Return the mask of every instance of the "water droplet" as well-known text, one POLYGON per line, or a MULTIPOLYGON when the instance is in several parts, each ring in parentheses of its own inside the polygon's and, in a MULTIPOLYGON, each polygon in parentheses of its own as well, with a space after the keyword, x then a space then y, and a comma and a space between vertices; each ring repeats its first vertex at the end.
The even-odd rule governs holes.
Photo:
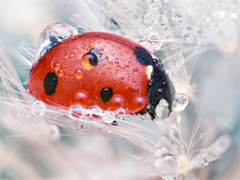
POLYGON ((115 116, 113 112, 111 111, 105 111, 103 115, 103 121, 107 123, 113 123, 114 119, 115 121, 115 116))
POLYGON ((183 20, 182 14, 180 12, 176 12, 173 16, 173 20, 176 24, 176 25, 180 26, 182 24, 183 20))
POLYGON ((92 53, 87 53, 83 55, 81 59, 81 63, 84 68, 89 70, 94 68, 98 64, 98 60, 96 55, 92 53), (92 63, 93 62, 95 63, 92 63))
POLYGON ((81 124, 83 125, 80 125, 81 130, 85 132, 88 132, 90 129, 90 127, 85 124, 81 124))
POLYGON ((56 24, 52 24, 46 27, 44 31, 41 33, 37 46, 34 57, 34 59, 33 63, 37 62, 41 56, 45 54, 48 50, 60 42, 64 39, 67 39, 69 36, 78 34, 77 30, 71 26, 67 24, 61 23, 54 23, 56 24))
POLYGON ((176 111, 182 111, 187 107, 188 103, 188 98, 184 93, 179 91, 180 92, 176 92, 173 103, 173 110, 176 111))
POLYGON ((158 147, 162 144, 158 141, 155 141, 154 144, 155 147, 158 147))
POLYGON ((90 47, 92 47, 96 44, 93 42, 92 42, 90 43, 90 47))
POLYGON ((167 19, 165 15, 160 15, 162 16, 159 16, 157 20, 159 24, 163 26, 167 24, 167 19))
POLYGON ((158 105, 157 105, 155 110, 157 117, 158 120, 156 120, 160 122, 161 120, 163 123, 166 122, 167 119, 164 118, 168 117, 169 113, 168 104, 166 100, 165 99, 161 99, 161 100, 158 105))
POLYGON ((31 107, 31 110, 34 114, 39 115, 43 115, 44 114, 46 110, 46 106, 43 102, 39 101, 38 101, 34 103, 33 103, 31 107))
POLYGON ((150 6, 154 9, 159 9, 162 5, 160 0, 151 0, 151 2, 150 6))
POLYGON ((84 75, 84 72, 82 70, 78 69, 75 71, 75 76, 77 79, 81 79, 84 75))
POLYGON ((138 71, 138 69, 136 68, 132 71, 135 73, 139 72, 138 71))
POLYGON ((114 112, 116 120, 119 121, 123 120, 126 113, 125 109, 121 108, 118 109, 114 111, 114 112))
POLYGON ((61 78, 64 74, 64 72, 61 68, 58 72, 58 74, 61 78))
POLYGON ((163 154, 159 157, 156 159, 155 163, 157 167, 169 169, 173 169, 177 166, 177 162, 176 159, 172 153, 165 153, 163 154))
POLYGON ((155 22, 154 17, 154 15, 150 12, 148 12, 144 14, 142 18, 142 23, 147 27, 153 26, 155 22))
POLYGON ((49 124, 49 128, 50 138, 53 140, 58 140, 60 137, 60 133, 59 129, 57 125, 51 124, 50 126, 49 124))
POLYGON ((84 112, 85 113, 83 108, 79 105, 73 105, 75 106, 71 106, 69 110, 69 117, 74 120, 78 120, 82 118, 84 116, 84 112))
POLYGON ((154 35, 150 37, 150 41, 152 42, 154 49, 158 50, 159 49, 163 46, 163 43, 161 42, 159 37, 155 35, 154 35))
POLYGON ((171 134, 177 134, 178 132, 178 128, 176 124, 174 124, 170 126, 169 131, 171 134))
POLYGON ((55 63, 55 70, 57 71, 61 69, 62 67, 60 63, 55 63))
POLYGON ((103 111, 100 107, 96 106, 93 106, 89 108, 86 112, 86 117, 88 117, 88 119, 96 122, 101 120, 103 115, 103 111))

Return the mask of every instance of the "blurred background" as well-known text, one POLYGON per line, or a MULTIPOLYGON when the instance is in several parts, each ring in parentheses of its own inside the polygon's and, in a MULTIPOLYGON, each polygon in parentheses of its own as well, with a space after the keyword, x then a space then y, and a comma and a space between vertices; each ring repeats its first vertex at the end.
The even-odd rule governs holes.
MULTIPOLYGON (((56 124, 46 122, 43 117, 35 117, 25 122, 19 113, 17 104, 13 109, 5 110, 3 102, 7 102, 8 98, 1 98, 0 102, 1 112, 0 117, 1 123, 0 136, 0 179, 20 179, 29 180, 48 179, 71 180, 79 179, 94 180, 102 179, 107 180, 143 179, 160 180, 152 155, 156 153, 148 151, 137 144, 131 143, 131 138, 127 139, 104 134, 100 135, 94 132, 82 132, 70 127, 63 127, 56 124)), ((186 131, 184 138, 189 141, 190 137, 187 132, 192 130, 198 118, 200 110, 204 107, 203 121, 198 133, 209 131, 214 125, 218 125, 218 130, 210 137, 206 136, 200 141, 204 148, 208 147, 219 137, 224 134, 228 134, 231 139, 231 146, 221 156, 218 160, 211 162, 207 167, 191 170, 187 175, 180 176, 179 179, 197 179, 201 180, 214 179, 230 179, 235 180, 240 179, 239 170, 239 146, 240 98, 239 87, 240 83, 239 68, 240 53, 239 48, 239 1, 224 0, 225 5, 232 5, 236 16, 234 20, 236 31, 231 31, 227 27, 213 35, 213 39, 217 41, 206 43, 204 50, 196 48, 196 56, 192 67, 188 69, 188 76, 194 77, 190 85, 195 84, 194 96, 189 97, 189 105, 181 116, 187 120, 182 123, 183 135, 186 131)), ((83 16, 95 12, 90 9, 79 11, 81 3, 94 1, 73 1, 23 0, 19 1, 13 0, 0 0, 0 30, 1 62, 11 62, 25 88, 30 67, 24 60, 33 58, 34 51, 41 33, 49 24, 60 22, 67 23, 81 31, 81 19, 76 20, 77 15, 71 19, 76 12, 83 16), (76 10, 71 13, 69 9, 76 10), (78 7, 74 7, 77 2, 78 7)), ((142 36, 126 32, 130 29, 121 27, 127 37, 135 41, 144 37, 150 30, 142 25, 142 36)), ((160 49, 155 51, 156 56, 168 60, 171 55, 167 55, 160 49)), ((198 6, 197 1, 181 1, 182 6, 192 5, 188 8, 198 6)), ((146 128, 155 128, 156 124, 148 120, 146 128)), ((113 6, 114 2, 118 5, 119 1, 100 1, 113 6)), ((202 31, 203 36, 212 36, 210 31, 202 31)), ((177 8, 170 5, 167 8, 169 12, 177 8)), ((171 70, 170 61, 163 61, 171 70)), ((121 3, 128 7, 128 1, 122 0, 121 3)), ((110 28, 103 31, 120 32, 110 28)), ((182 75, 177 81, 185 81, 182 75)), ((220 28, 218 19, 215 28, 220 28)), ((193 17, 192 21, 198 21, 198 17, 193 17)), ((208 5, 208 1, 202 1, 201 3, 208 5)), ((149 1, 149 3, 159 3, 156 1, 149 1)), ((92 24, 97 20, 91 19, 92 24)), ((158 2, 167 3, 167 0, 158 2)), ((169 5, 174 2, 169 0, 169 5)), ((106 11, 106 6, 101 7, 106 11)), ((118 13, 117 18, 122 18, 118 13)), ((98 21, 103 21, 101 16, 98 21)), ((129 119, 137 118, 129 116, 129 119)), ((136 123, 142 124, 141 120, 136 123)), ((92 29, 87 27, 87 31, 92 29)))

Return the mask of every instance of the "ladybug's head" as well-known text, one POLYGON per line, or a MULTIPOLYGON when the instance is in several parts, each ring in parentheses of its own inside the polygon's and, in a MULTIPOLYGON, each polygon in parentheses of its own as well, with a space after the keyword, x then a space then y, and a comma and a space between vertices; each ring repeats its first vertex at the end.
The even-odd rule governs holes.
POLYGON ((148 98, 150 103, 147 109, 147 110, 153 119, 156 117, 163 118, 167 117, 172 111, 172 104, 175 92, 175 89, 166 72, 163 68, 163 66, 160 60, 154 59, 153 60, 153 71, 151 77, 151 79, 148 85, 148 98))
POLYGON ((152 118, 153 119, 157 118, 156 117, 156 116, 162 119, 167 117, 172 111, 172 104, 175 93, 175 91, 174 87, 167 74, 163 67, 163 65, 161 61, 156 59, 145 49, 141 47, 136 47, 135 54, 139 62, 144 66, 151 66, 152 68, 151 79, 148 85, 148 94, 149 104, 146 108, 145 112, 148 112, 152 118))

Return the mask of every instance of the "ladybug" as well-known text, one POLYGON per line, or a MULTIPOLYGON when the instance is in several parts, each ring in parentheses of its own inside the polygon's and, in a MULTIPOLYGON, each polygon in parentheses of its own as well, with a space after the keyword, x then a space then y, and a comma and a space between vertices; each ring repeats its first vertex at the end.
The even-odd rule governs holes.
POLYGON ((40 58, 37 62, 33 64, 28 81, 27 86, 29 91, 35 98, 44 102, 49 105, 54 106, 68 108, 74 105, 81 105, 85 110, 93 106, 97 106, 104 110, 113 111, 121 108, 125 109, 126 113, 139 114, 149 113, 153 120, 157 115, 156 108, 164 98, 168 116, 172 110, 172 103, 175 91, 171 82, 160 60, 156 59, 152 53, 140 45, 126 38, 113 34, 102 32, 88 32, 68 37, 52 47, 44 54, 40 58))

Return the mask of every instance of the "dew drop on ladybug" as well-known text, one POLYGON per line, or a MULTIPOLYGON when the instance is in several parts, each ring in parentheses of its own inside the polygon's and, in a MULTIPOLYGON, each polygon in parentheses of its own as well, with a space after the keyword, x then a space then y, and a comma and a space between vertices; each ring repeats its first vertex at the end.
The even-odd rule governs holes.
POLYGON ((160 60, 157 60, 151 52, 140 45, 126 38, 113 34, 102 32, 90 32, 78 34, 75 28, 69 25, 60 23, 56 23, 49 26, 42 32, 36 49, 33 63, 27 85, 30 94, 49 105, 69 108, 73 106, 78 105, 86 109, 94 106, 109 111, 114 111, 120 108, 124 109, 126 113, 139 114, 144 114, 149 113, 153 120, 160 114, 167 116, 172 112, 172 103, 175 92, 174 88, 160 60), (164 113, 155 112, 160 109, 164 109, 164 113))

